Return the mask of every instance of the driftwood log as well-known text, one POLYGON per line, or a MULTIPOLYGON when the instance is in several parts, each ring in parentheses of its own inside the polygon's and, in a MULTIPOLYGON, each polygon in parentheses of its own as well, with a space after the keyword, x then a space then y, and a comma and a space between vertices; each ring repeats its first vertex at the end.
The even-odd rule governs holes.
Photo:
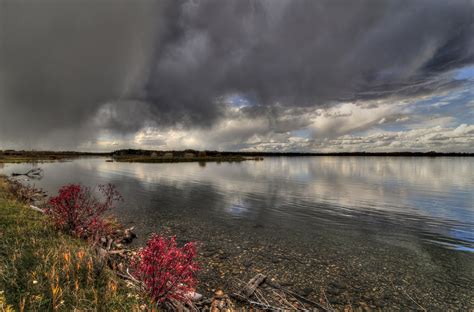
POLYGON ((33 205, 30 205, 30 208, 41 213, 44 213, 44 210, 40 208, 33 205))
POLYGON ((259 273, 250 280, 245 286, 242 290, 241 293, 244 297, 248 298, 252 296, 257 288, 265 281, 266 277, 265 275, 259 273))
POLYGON ((24 173, 12 173, 11 175, 15 177, 16 176, 27 176, 27 177, 36 179, 41 178, 43 174, 43 170, 40 168, 33 168, 24 173))

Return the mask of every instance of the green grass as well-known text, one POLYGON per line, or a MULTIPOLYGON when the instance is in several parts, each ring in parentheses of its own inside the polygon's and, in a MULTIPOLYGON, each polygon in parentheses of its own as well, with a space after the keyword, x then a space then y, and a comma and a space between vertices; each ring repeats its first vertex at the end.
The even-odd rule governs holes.
POLYGON ((133 289, 128 288, 124 281, 118 279, 110 269, 98 260, 95 254, 85 242, 73 238, 57 231, 46 221, 43 215, 18 202, 7 191, 7 181, 0 176, 0 311, 7 310, 7 305, 18 311, 139 311, 142 300, 133 289))

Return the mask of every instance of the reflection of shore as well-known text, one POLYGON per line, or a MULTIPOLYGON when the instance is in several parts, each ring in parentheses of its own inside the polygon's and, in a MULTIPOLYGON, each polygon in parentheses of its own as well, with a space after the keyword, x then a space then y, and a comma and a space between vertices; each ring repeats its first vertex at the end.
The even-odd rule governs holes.
POLYGON ((209 185, 226 199, 230 207, 237 196, 242 203, 249 198, 259 198, 260 202, 252 205, 266 205, 269 196, 277 199, 272 209, 278 210, 278 206, 289 206, 304 210, 311 211, 323 204, 358 210, 412 213, 444 219, 462 220, 473 213, 469 195, 474 183, 470 174, 474 169, 474 162, 470 159, 454 159, 352 157, 272 158, 268 157, 264 162, 248 162, 240 164, 208 164, 205 168, 195 164, 111 164, 103 162, 96 162, 99 172, 105 173, 117 170, 122 174, 135 177, 146 189, 153 190, 155 184, 166 185, 183 191, 191 185, 209 185), (456 195, 449 194, 456 191, 456 195))
POLYGON ((315 157, 304 159, 276 159, 272 162, 268 161, 265 162, 266 167, 261 167, 262 173, 271 169, 271 171, 278 171, 285 175, 292 176, 300 176, 313 177, 318 176, 331 177, 335 176, 340 177, 345 177, 358 178, 369 181, 384 179, 385 180, 398 181, 404 184, 424 185, 430 188, 444 188, 447 184, 462 187, 473 184, 474 180, 471 173, 474 168, 474 159, 466 158, 462 159, 454 158, 413 158, 361 157, 315 157))
MULTIPOLYGON (((197 163, 153 164, 139 163, 112 163, 99 159, 78 159, 68 163, 49 163, 40 165, 45 171, 45 178, 35 184, 54 194, 60 186, 69 183, 81 183, 85 185, 113 183, 119 186, 125 198, 130 199, 124 214, 131 213, 130 221, 139 217, 154 220, 162 218, 156 211, 202 220, 232 220, 231 225, 237 220, 257 226, 277 225, 293 233, 299 229, 309 233, 319 226, 351 229, 357 233, 357 227, 371 227, 373 233, 383 233, 388 225, 397 231, 401 228, 418 233, 427 232, 428 239, 439 240, 439 236, 452 237, 449 231, 463 229, 474 219, 471 190, 474 183, 469 174, 474 168, 474 159, 423 159, 355 158, 318 157, 312 158, 268 158, 261 162, 227 163, 217 164, 208 162, 204 168, 197 163)), ((11 165, 1 172, 25 171, 31 168, 31 164, 11 165)))

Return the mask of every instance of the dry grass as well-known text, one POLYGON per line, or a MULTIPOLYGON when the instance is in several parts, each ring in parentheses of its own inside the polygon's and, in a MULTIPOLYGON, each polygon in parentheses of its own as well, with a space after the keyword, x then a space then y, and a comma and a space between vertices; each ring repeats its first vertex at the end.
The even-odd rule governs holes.
POLYGON ((56 231, 49 225, 41 214, 31 210, 14 199, 6 190, 6 181, 0 177, 0 309, 9 311, 7 307, 20 311, 138 311, 147 306, 134 290, 128 287, 123 280, 118 279, 108 267, 99 261, 93 251, 83 241, 77 240, 56 231))

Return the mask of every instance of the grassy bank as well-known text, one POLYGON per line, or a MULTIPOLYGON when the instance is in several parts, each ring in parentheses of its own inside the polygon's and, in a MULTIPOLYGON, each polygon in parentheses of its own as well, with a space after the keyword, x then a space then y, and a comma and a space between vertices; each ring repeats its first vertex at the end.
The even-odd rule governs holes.
POLYGON ((14 155, 8 156, 0 156, 0 163, 23 163, 28 162, 39 163, 57 161, 71 159, 71 157, 61 157, 50 155, 52 156, 34 156, 14 155))
POLYGON ((34 162, 47 162, 64 160, 68 160, 80 157, 95 156, 110 156, 110 153, 90 153, 84 152, 62 151, 23 151, 5 150, 7 151, 0 150, 0 163, 11 163, 34 162))
POLYGON ((8 306, 16 311, 43 311, 47 310, 68 311, 136 311, 140 310, 141 299, 119 279, 104 264, 99 261, 94 253, 85 242, 72 238, 53 229, 46 221, 42 215, 16 200, 8 193, 6 180, 0 176, 0 311, 8 310, 8 306))

